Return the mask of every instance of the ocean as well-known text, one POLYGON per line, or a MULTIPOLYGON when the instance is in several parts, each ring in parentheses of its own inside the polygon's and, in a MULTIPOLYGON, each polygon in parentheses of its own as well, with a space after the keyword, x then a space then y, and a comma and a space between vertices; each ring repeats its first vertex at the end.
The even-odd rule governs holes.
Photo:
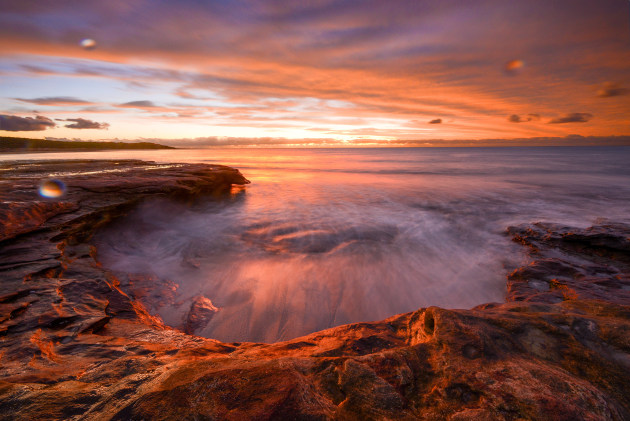
POLYGON ((161 162, 198 162, 229 165, 239 169, 252 183, 221 203, 209 200, 190 206, 157 200, 144 203, 132 214, 97 235, 98 259, 109 269, 130 273, 148 273, 178 285, 175 299, 156 310, 168 325, 181 326, 193 299, 204 295, 218 310, 207 326, 195 334, 225 341, 276 342, 345 323, 378 320, 422 307, 469 308, 483 303, 504 301, 507 273, 526 262, 525 250, 504 234, 507 226, 542 221, 585 227, 601 221, 630 222, 630 147, 516 147, 508 148, 250 149, 228 149, 80 152, 0 155, 0 160, 81 159, 140 159, 161 162))

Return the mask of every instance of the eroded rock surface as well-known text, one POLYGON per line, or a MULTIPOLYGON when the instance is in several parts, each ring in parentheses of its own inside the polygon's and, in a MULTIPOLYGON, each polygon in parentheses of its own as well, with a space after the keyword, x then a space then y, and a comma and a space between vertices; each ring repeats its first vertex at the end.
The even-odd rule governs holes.
POLYGON ((604 224, 584 229, 580 229, 552 224, 537 224, 508 228, 508 231, 516 241, 530 248, 531 254, 535 259, 528 265, 514 271, 508 278, 508 299, 512 301, 531 301, 555 303, 571 299, 594 299, 626 305, 630 302, 630 226, 623 224, 604 224))
MULTIPOLYGON (((199 337, 165 326, 143 302, 159 306, 153 284, 167 301, 176 281, 153 280, 141 274, 130 274, 122 281, 98 265, 90 240, 95 230, 129 211, 139 201, 156 195, 187 200, 208 193, 218 194, 246 181, 236 170, 215 166, 159 166, 136 161, 119 163, 125 171, 87 174, 85 168, 111 169, 114 163, 41 163, 39 168, 26 165, 2 172, 0 216, 12 225, 3 227, 0 254, 0 419, 280 419, 573 420, 630 420, 630 367, 629 226, 605 223, 585 230, 542 223, 508 228, 509 235, 529 249, 532 262, 508 275, 508 303, 485 304, 470 310, 449 310, 432 307, 373 323, 349 324, 281 343, 224 343, 199 337), (59 171, 78 165, 84 174, 65 177, 68 192, 61 202, 39 202, 34 194, 38 181, 51 165, 59 165, 59 171)), ((192 331, 217 309, 201 296, 194 303, 182 329, 192 331)))

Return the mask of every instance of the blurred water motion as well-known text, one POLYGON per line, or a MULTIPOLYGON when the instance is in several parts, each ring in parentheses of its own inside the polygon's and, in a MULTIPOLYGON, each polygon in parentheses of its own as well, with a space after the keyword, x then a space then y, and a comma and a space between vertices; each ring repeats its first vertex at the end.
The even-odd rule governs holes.
POLYGON ((151 273, 179 284, 176 301, 153 310, 172 326, 183 326, 192 302, 199 296, 207 297, 218 309, 208 324, 194 333, 226 341, 278 341, 349 322, 378 320, 429 305, 466 309, 481 303, 504 300, 506 271, 523 260, 523 250, 503 234, 507 225, 545 220, 586 227, 600 216, 621 221, 630 219, 630 148, 477 148, 463 149, 270 150, 223 150, 150 152, 144 157, 151 160, 220 162, 238 167, 253 183, 230 203, 206 203, 192 208, 168 202, 150 202, 97 237, 98 257, 106 267, 129 273, 151 273))
POLYGON ((60 198, 65 194, 66 188, 65 184, 61 180, 55 179, 50 179, 42 182, 39 187, 39 193, 41 197, 48 198, 60 198))

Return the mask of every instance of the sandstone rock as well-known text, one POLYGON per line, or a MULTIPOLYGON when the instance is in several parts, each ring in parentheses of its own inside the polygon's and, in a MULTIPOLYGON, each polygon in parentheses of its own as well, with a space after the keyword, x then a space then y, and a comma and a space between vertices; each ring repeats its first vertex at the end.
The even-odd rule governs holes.
POLYGON ((219 309, 213 305, 211 300, 203 296, 199 296, 194 299, 193 300, 185 321, 183 331, 189 334, 193 334, 198 330, 203 329, 208 323, 219 309))
MULTIPOLYGON (((137 202, 156 196, 184 200, 228 192, 230 185, 247 182, 238 172, 226 167, 194 165, 164 166, 133 161, 106 162, 82 161, 23 165, 3 172, 1 200, 18 204, 0 209, 3 217, 15 221, 0 244, 0 413, 3 419, 281 419, 570 420, 630 420, 630 285, 628 225, 602 223, 586 230, 541 223, 509 228, 508 233, 531 250, 531 262, 508 276, 508 302, 486 304, 470 310, 450 310, 432 307, 374 322, 344 325, 281 343, 225 343, 198 337, 164 325, 145 304, 152 293, 150 278, 138 273, 119 279, 99 266, 91 240, 94 231, 127 213, 137 202), (34 195, 38 179, 52 172, 67 173, 65 207, 47 205, 34 195), (31 210, 40 217, 18 219, 15 206, 28 210, 32 206, 47 210, 31 210)), ((196 299, 186 319, 184 330, 192 332, 211 317, 217 309, 204 297, 196 299)), ((159 290, 173 288, 175 280, 156 284, 159 290)))

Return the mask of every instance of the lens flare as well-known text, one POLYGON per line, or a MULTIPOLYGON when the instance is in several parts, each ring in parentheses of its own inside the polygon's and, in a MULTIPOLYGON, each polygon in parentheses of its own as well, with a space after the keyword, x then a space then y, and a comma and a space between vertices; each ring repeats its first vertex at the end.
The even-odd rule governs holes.
POLYGON ((511 60, 506 63, 504 67, 504 71, 509 74, 515 74, 522 70, 525 65, 524 61, 517 59, 513 60, 511 60))
POLYGON ((39 192, 40 196, 47 198, 58 198, 63 196, 66 191, 66 187, 64 183, 60 180, 55 179, 51 179, 42 182, 39 187, 39 192))
POLYGON ((87 38, 80 41, 80 45, 85 49, 88 50, 92 50, 96 48, 96 41, 92 39, 88 38, 87 38))

